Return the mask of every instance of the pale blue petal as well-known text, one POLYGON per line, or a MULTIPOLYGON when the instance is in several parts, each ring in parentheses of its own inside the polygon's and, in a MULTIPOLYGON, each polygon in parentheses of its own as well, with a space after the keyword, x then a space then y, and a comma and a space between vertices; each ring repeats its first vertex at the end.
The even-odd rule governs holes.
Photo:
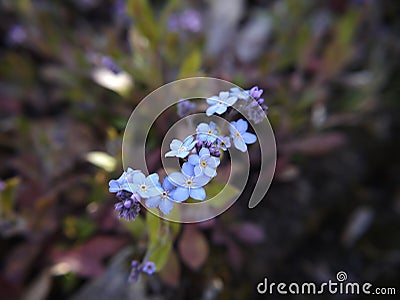
POLYGON ((241 134, 247 131, 248 127, 248 125, 247 121, 243 120, 244 119, 240 119, 238 120, 237 120, 236 124, 236 128, 241 134))
POLYGON ((193 141, 190 145, 189 144, 187 148, 189 149, 187 150, 192 150, 196 144, 197 142, 197 140, 193 141))
POLYGON ((190 155, 188 159, 188 162, 193 165, 198 165, 199 163, 199 156, 195 154, 191 155, 190 155))
POLYGON ((191 152, 187 151, 183 151, 181 152, 180 152, 175 156, 181 158, 184 158, 191 152))
POLYGON ((216 111, 217 111, 218 107, 217 105, 213 105, 213 106, 208 107, 206 111, 206 115, 209 116, 213 115, 216 111))
POLYGON ((226 104, 229 106, 231 106, 236 103, 237 99, 237 97, 230 97, 226 100, 226 104))
POLYGON ((208 148, 203 147, 200 151, 199 154, 200 158, 201 157, 205 155, 210 155, 210 152, 208 148))
POLYGON ((215 169, 208 166, 204 168, 204 174, 209 177, 214 177, 218 174, 217 173, 215 169))
POLYGON ((152 208, 153 208, 157 207, 160 203, 161 197, 159 196, 154 196, 156 197, 151 197, 146 200, 145 202, 147 207, 152 208))
POLYGON ((159 175, 156 173, 152 173, 154 174, 151 174, 147 177, 145 181, 146 185, 151 186, 155 186, 160 185, 159 180, 159 175))
POLYGON ((194 167, 194 172, 195 176, 200 176, 202 172, 202 170, 198 165, 194 167))
POLYGON ((212 120, 209 124, 209 128, 214 131, 216 130, 216 125, 212 120))
POLYGON ((159 208, 165 215, 168 215, 171 211, 174 205, 175 204, 171 201, 167 199, 162 199, 160 203, 159 208))
POLYGON ((215 112, 220 115, 226 112, 227 110, 227 106, 225 105, 222 105, 218 106, 215 112))
POLYGON ((109 183, 109 192, 114 193, 118 192, 119 190, 120 192, 120 185, 117 180, 111 180, 109 183))
POLYGON ((183 143, 183 147, 184 145, 187 149, 188 147, 191 143, 192 143, 194 138, 193 136, 188 136, 190 137, 187 137, 183 143))
POLYGON ((209 128, 209 125, 205 123, 201 123, 197 126, 196 131, 197 132, 201 133, 208 132, 209 128))
POLYGON ((177 187, 172 196, 175 201, 180 202, 187 200, 189 196, 189 190, 187 188, 181 187, 177 187))
POLYGON ((182 142, 181 141, 177 139, 173 139, 171 143, 170 144, 170 148, 171 150, 175 150, 175 151, 179 149, 182 145, 182 142))
POLYGON ((174 150, 172 151, 170 151, 165 154, 165 157, 175 157, 176 156, 178 152, 174 150))
POLYGON ((198 176, 197 176, 193 178, 193 187, 201 187, 207 184, 210 180, 210 178, 206 176, 202 175, 198 176))
POLYGON ((166 176, 163 181, 162 186, 165 191, 169 191, 173 189, 174 186, 169 179, 168 176, 166 176))
POLYGON ((242 134, 242 137, 245 143, 247 144, 251 144, 255 142, 256 142, 257 138, 255 137, 257 136, 251 133, 246 132, 242 134))
POLYGON ((222 102, 226 102, 226 100, 229 96, 229 92, 224 91, 219 93, 219 98, 222 102))
POLYGON ((206 193, 204 189, 205 188, 199 187, 201 188, 192 188, 190 191, 190 197, 196 200, 204 200, 206 197, 206 193))
POLYGON ((218 96, 213 96, 211 97, 206 99, 206 101, 209 105, 213 105, 217 103, 219 99, 218 96))
POLYGON ((175 172, 168 175, 170 182, 176 186, 183 186, 185 184, 186 180, 186 178, 182 173, 178 172, 175 172))
POLYGON ((194 166, 192 164, 188 163, 184 163, 182 166, 182 173, 186 175, 192 177, 190 176, 194 176, 194 166))
POLYGON ((144 174, 140 172, 135 173, 132 177, 132 182, 137 184, 141 184, 144 183, 145 179, 146 178, 144 174))
POLYGON ((246 152, 247 151, 247 147, 245 143, 242 138, 234 138, 234 144, 237 149, 243 152, 246 152))

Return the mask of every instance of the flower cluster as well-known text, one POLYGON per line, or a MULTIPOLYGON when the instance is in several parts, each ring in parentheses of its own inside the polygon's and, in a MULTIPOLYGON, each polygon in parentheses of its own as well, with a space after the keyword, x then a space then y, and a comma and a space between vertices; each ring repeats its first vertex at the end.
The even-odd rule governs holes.
POLYGON ((144 262, 145 263, 140 263, 136 260, 135 260, 131 262, 131 271, 129 276, 128 281, 133 282, 137 282, 139 278, 141 272, 146 274, 151 275, 156 271, 156 267, 154 263, 150 261, 144 262))
MULTIPOLYGON (((197 201, 202 201, 206 199, 206 191, 204 186, 217 176, 217 170, 221 163, 221 155, 233 146, 241 152, 247 152, 247 145, 255 143, 257 139, 256 135, 248 131, 248 122, 241 118, 229 122, 229 129, 225 133, 212 121, 208 123, 204 122, 197 124, 196 132, 182 140, 174 138, 170 143, 170 151, 166 152, 164 157, 174 157, 180 160, 181 170, 167 175, 161 182, 158 174, 154 173, 147 176, 141 171, 128 168, 118 179, 114 179, 109 182, 109 191, 116 194, 118 201, 114 207, 119 217, 128 221, 134 220, 140 214, 140 206, 142 198, 147 208, 158 208, 160 212, 166 215, 170 214, 175 203, 181 203, 190 199, 197 201)), ((263 91, 255 87, 249 90, 242 90, 238 88, 234 88, 229 91, 221 91, 218 96, 213 96, 207 99, 209 106, 206 110, 207 117, 216 114, 221 115, 227 113, 236 102, 241 101, 245 111, 254 113, 256 108, 263 114, 252 120, 260 123, 265 116, 264 99, 261 98, 263 91)), ((133 260, 129 280, 135 282, 141 273, 153 274, 156 269, 155 263, 148 261, 142 263, 133 260)), ((195 111, 196 105, 188 100, 181 100, 178 104, 178 114, 182 116, 187 115, 195 111)), ((102 60, 103 64, 112 66, 112 62, 106 58, 102 60)))

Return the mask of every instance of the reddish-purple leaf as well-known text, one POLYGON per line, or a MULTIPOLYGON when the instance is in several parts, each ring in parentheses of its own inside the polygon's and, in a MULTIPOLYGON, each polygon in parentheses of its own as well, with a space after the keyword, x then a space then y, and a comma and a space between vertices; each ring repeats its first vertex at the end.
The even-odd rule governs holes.
POLYGON ((195 226, 185 225, 183 233, 179 241, 178 246, 180 255, 184 263, 191 268, 195 270, 200 268, 208 257, 209 250, 209 246, 207 240, 201 232, 197 230, 195 226))
POLYGON ((112 255, 125 244, 126 240, 123 238, 119 238, 103 236, 99 236, 93 238, 84 244, 76 247, 70 250, 56 250, 52 252, 53 261, 57 264, 63 263, 69 271, 73 272, 85 277, 99 276, 103 271, 103 259, 112 255))

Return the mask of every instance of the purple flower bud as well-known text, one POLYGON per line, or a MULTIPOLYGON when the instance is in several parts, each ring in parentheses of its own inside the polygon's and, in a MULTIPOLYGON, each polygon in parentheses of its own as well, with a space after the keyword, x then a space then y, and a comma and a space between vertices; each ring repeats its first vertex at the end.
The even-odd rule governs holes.
POLYGON ((132 205, 132 200, 125 200, 123 206, 124 204, 124 207, 129 209, 132 205))
POLYGON ((130 274, 128 278, 128 281, 131 282, 137 282, 139 278, 140 272, 140 265, 138 261, 134 260, 133 262, 132 260, 131 266, 132 266, 130 274))
POLYGON ((249 93, 251 97, 255 98, 253 99, 259 99, 263 92, 263 90, 258 88, 258 86, 256 86, 252 88, 249 93))
POLYGON ((261 98, 257 100, 258 104, 260 105, 264 103, 264 98, 261 98))
POLYGON ((120 202, 116 203, 114 206, 115 211, 118 212, 118 217, 129 221, 133 220, 139 215, 140 211, 140 199, 139 195, 124 191, 120 191, 126 193, 121 193, 119 198, 120 202))
POLYGON ((219 149, 214 147, 212 147, 208 150, 210 151, 210 155, 216 157, 220 157, 221 153, 219 149))

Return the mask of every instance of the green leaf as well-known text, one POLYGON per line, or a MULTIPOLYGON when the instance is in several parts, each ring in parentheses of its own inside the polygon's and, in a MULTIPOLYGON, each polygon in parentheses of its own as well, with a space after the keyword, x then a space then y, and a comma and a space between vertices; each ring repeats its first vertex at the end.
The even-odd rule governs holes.
POLYGON ((155 46, 157 43, 159 36, 159 29, 158 24, 156 24, 153 12, 148 0, 128 0, 127 7, 127 12, 135 21, 135 27, 137 27, 141 33, 147 37, 152 45, 155 46))
POLYGON ((160 218, 149 212, 146 215, 146 223, 148 231, 149 239, 149 250, 157 244, 159 240, 160 223, 161 225, 160 218))
POLYGON ((13 178, 10 178, 3 183, 5 184, 4 189, 1 193, 0 196, 0 216, 6 216, 12 214, 13 210, 16 189, 20 183, 20 179, 17 177, 13 178))
POLYGON ((198 49, 194 49, 189 55, 183 62, 179 73, 179 78, 183 78, 197 75, 197 73, 200 69, 202 60, 200 51, 198 49))
POLYGON ((126 229, 131 233, 134 238, 139 239, 140 239, 145 235, 146 231, 146 225, 142 217, 139 217, 134 220, 135 221, 130 221, 122 220, 122 222, 126 229))
POLYGON ((218 183, 210 183, 206 188, 207 198, 211 200, 210 205, 214 207, 220 207, 226 205, 228 201, 229 201, 239 194, 239 192, 237 188, 233 186, 228 184, 226 185, 218 183))
POLYGON ((147 260, 154 262, 156 266, 156 271, 161 271, 164 267, 170 255, 172 244, 172 240, 168 238, 161 242, 153 249, 150 248, 150 253, 148 257, 147 256, 147 260))

